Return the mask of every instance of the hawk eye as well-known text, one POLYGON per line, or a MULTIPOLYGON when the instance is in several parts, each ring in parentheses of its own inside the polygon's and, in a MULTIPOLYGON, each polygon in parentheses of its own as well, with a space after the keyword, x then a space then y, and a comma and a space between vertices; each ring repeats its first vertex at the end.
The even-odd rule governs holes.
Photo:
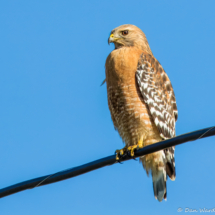
POLYGON ((128 34, 128 30, 124 30, 126 31, 122 31, 122 35, 125 36, 128 34))

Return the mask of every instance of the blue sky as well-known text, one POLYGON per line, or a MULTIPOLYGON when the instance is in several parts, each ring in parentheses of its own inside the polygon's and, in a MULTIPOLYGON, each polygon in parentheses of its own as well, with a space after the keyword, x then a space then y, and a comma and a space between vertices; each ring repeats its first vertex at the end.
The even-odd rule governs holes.
MULTIPOLYGON (((8 1, 1 1, 0 14, 0 29, 1 33, 0 46, 0 158, 0 188, 29 179, 80 165, 113 154, 115 150, 123 147, 122 141, 113 127, 107 104, 106 86, 99 87, 105 76, 104 64, 107 56, 114 49, 113 45, 108 46, 107 41, 110 31, 121 24, 133 24, 139 27, 145 32, 154 55, 160 62, 170 78, 175 92, 179 113, 179 117, 176 127, 177 135, 214 125, 214 112, 215 102, 214 98, 215 80, 214 58, 215 42, 215 1, 208 0, 153 1, 149 0, 89 1, 84 0, 74 1, 63 0, 59 1, 8 1)), ((215 176, 214 167, 215 161, 214 150, 215 136, 181 145, 176 147, 176 182, 167 182, 167 201, 160 203, 153 198, 152 179, 147 177, 141 165, 136 160, 103 168, 72 179, 22 192, 0 199, 0 214, 5 215, 72 214, 79 215, 149 214, 147 215, 164 214, 168 215, 177 214, 178 207, 185 209, 214 208, 215 176)))

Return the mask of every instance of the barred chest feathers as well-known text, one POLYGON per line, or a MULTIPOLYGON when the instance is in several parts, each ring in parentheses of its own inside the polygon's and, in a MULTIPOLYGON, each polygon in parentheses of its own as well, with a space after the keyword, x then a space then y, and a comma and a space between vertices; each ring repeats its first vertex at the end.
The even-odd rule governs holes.
POLYGON ((150 114, 148 108, 143 100, 137 85, 135 75, 137 68, 139 58, 142 52, 141 50, 136 50, 135 48, 125 47, 126 48, 117 49, 112 52, 108 57, 106 63, 106 76, 108 99, 108 104, 110 109, 111 115, 115 128, 119 133, 126 145, 132 145, 137 144, 139 139, 145 139, 144 144, 146 145, 151 144, 152 141, 160 141, 161 139, 156 127, 150 114))

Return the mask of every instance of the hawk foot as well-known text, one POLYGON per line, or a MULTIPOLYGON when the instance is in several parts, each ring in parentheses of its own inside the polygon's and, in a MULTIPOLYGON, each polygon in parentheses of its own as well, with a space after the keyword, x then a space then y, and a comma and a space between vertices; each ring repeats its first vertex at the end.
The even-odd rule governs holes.
POLYGON ((138 142, 136 145, 129 146, 127 149, 127 150, 132 158, 134 155, 134 151, 139 149, 142 148, 143 148, 143 141, 141 140, 139 141, 138 142))
POLYGON ((125 147, 119 150, 117 150, 115 151, 116 155, 116 160, 119 161, 121 157, 125 154, 126 154, 127 150, 127 149, 126 145, 125 147))
POLYGON ((116 151, 116 160, 120 160, 121 157, 126 154, 131 156, 132 158, 134 155, 134 151, 139 149, 142 148, 143 148, 143 142, 141 139, 136 145, 128 146, 129 147, 125 146, 123 149, 117 150, 116 151))

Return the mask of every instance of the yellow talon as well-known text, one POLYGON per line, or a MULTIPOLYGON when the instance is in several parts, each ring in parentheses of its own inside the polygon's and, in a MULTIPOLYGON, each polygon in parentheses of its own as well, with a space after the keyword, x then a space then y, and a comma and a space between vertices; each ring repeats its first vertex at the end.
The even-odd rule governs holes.
POLYGON ((134 154, 134 150, 137 149, 143 148, 143 140, 139 140, 137 144, 135 145, 130 146, 126 149, 129 151, 130 151, 130 154, 133 158, 134 154))
POLYGON ((143 140, 139 140, 137 144, 135 145, 134 145, 127 147, 126 146, 123 148, 119 150, 117 150, 115 151, 116 155, 116 160, 120 160, 120 157, 125 154, 125 153, 129 151, 131 156, 132 156, 133 158, 135 149, 138 149, 143 148, 144 144, 143 146, 143 140))
POLYGON ((124 155, 127 150, 127 147, 125 147, 119 150, 117 150, 115 151, 116 155, 116 160, 119 160, 120 158, 121 155, 122 157, 123 153, 124 155))
POLYGON ((129 151, 131 156, 133 157, 134 155, 134 151, 137 147, 137 145, 133 145, 128 147, 128 151, 129 151))

